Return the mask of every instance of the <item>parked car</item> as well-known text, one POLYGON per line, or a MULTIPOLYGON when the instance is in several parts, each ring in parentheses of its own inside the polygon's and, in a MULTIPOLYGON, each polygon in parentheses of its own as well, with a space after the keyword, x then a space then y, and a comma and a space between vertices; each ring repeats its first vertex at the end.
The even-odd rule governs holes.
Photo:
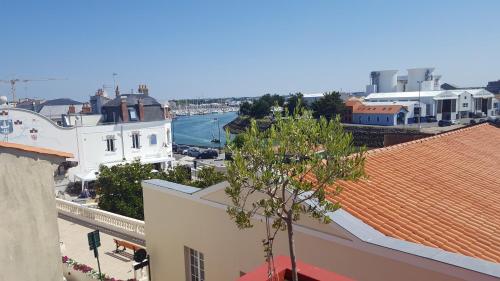
POLYGON ((196 157, 201 153, 198 148, 192 147, 187 150, 187 155, 192 157, 196 157))
POLYGON ((453 122, 450 120, 441 120, 438 122, 438 126, 441 127, 449 126, 453 125, 453 122))
POLYGON ((477 124, 476 120, 472 119, 470 121, 471 126, 472 125, 477 124))
POLYGON ((190 147, 185 145, 178 145, 177 147, 177 151, 175 152, 180 153, 184 155, 187 155, 187 153, 190 147))
POLYGON ((431 123, 432 122, 437 122, 437 121, 436 117, 432 116, 428 116, 427 118, 427 122, 431 123))
POLYGON ((200 153, 196 158, 199 159, 214 159, 218 157, 218 153, 217 151, 212 149, 208 149, 200 153))
POLYGON ((178 145, 176 143, 172 143, 172 150, 175 154, 178 150, 178 145))

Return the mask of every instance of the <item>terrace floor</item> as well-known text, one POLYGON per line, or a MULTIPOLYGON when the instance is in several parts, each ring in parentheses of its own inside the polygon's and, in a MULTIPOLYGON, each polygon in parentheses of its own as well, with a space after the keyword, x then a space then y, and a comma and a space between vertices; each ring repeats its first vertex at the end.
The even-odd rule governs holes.
POLYGON ((79 263, 85 264, 97 270, 97 261, 94 257, 93 251, 89 250, 87 238, 87 233, 99 229, 100 233, 101 245, 98 249, 101 267, 101 271, 109 276, 117 279, 126 280, 134 278, 133 265, 133 254, 131 250, 118 253, 113 252, 116 248, 113 240, 114 238, 131 242, 143 246, 145 245, 144 241, 140 240, 87 223, 75 219, 60 215, 58 221, 62 255, 73 259, 79 263))

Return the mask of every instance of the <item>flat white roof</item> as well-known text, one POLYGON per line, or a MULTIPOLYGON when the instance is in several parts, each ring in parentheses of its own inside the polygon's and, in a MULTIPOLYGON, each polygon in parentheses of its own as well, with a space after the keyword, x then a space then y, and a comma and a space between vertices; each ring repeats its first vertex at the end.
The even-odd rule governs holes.
MULTIPOLYGON (((462 90, 458 89, 456 90, 446 90, 424 91, 420 91, 420 97, 430 97, 434 98, 440 95, 452 94, 457 95, 467 92, 474 96, 487 97, 493 97, 493 94, 489 92, 484 89, 466 89, 462 90)), ((364 100, 383 99, 400 99, 419 98, 419 91, 412 91, 410 92, 397 92, 377 93, 373 93, 368 95, 364 100)))

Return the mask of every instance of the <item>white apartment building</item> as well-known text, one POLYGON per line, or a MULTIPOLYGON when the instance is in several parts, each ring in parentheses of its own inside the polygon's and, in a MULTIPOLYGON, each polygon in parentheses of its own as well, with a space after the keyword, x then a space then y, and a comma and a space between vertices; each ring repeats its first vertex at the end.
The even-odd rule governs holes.
POLYGON ((100 165, 110 166, 137 161, 152 164, 156 170, 165 169, 173 165, 171 119, 166 119, 162 105, 146 94, 132 94, 128 95, 118 95, 113 99, 109 100, 102 108, 104 114, 76 113, 74 107, 69 106, 67 113, 61 115, 62 126, 42 114, 29 110, 10 107, 4 102, 0 106, 0 141, 9 142, 69 152, 75 156, 70 160, 75 162, 75 167, 68 167, 68 180, 73 181, 90 181, 95 180, 100 165))

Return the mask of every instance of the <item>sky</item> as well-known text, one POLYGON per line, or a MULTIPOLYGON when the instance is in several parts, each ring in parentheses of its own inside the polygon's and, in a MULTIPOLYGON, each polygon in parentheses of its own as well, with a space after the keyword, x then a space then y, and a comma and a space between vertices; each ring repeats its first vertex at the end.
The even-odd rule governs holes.
MULTIPOLYGON (((334 1, 255 0, 249 1, 130 1, 126 0, 44 1, 0 0, 0 81, 14 78, 29 79, 56 78, 65 80, 37 81, 17 85, 18 97, 58 98, 67 97, 83 101, 104 85, 110 93, 115 83, 119 85, 122 92, 129 92, 140 84, 147 84, 151 94, 159 100, 211 97, 256 96, 268 93, 286 94, 295 92, 312 93, 335 90, 352 91, 364 91, 371 70, 399 69, 403 75, 406 69, 418 67, 436 67, 436 73, 443 75, 442 81, 465 86, 484 86, 488 81, 500 79, 500 0, 474 0, 364 1, 354 0, 334 1)), ((10 84, 0 82, 0 95, 10 96, 10 84)))

